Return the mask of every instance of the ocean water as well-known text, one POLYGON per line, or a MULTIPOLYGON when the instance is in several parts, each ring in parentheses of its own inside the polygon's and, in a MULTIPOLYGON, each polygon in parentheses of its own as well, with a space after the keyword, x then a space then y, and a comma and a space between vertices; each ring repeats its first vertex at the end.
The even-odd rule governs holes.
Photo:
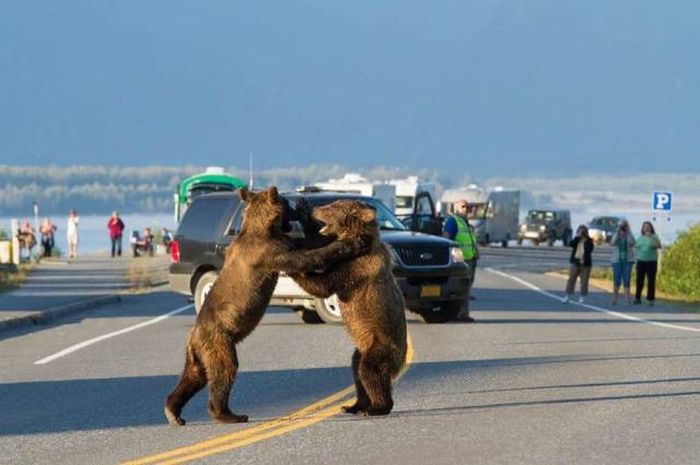
MULTIPOLYGON (((107 228, 107 223, 110 215, 81 215, 79 227, 79 245, 78 254, 109 253, 111 244, 107 228)), ((129 249, 129 238, 132 230, 137 230, 141 233, 145 227, 151 227, 154 233, 164 227, 175 230, 175 223, 172 213, 158 213, 152 214, 136 213, 120 215, 125 225, 122 247, 123 251, 129 249)), ((64 253, 68 250, 66 237, 67 215, 63 216, 50 216, 51 221, 58 227, 55 237, 56 246, 60 248, 64 253)), ((0 217, 0 225, 5 231, 9 231, 12 217, 0 217)), ((16 217, 21 224, 28 220, 34 225, 33 217, 16 217)), ((38 220, 43 221, 43 215, 38 220)), ((37 241, 41 240, 37 235, 37 241)))
MULTIPOLYGON (((79 253, 107 253, 110 249, 110 241, 106 225, 109 215, 88 215, 80 217, 79 236, 79 253)), ((172 213, 158 213, 152 214, 136 213, 122 215, 122 220, 125 224, 125 232, 123 240, 123 249, 129 249, 129 238, 133 230, 143 231, 145 227, 150 226, 154 232, 164 227, 174 231, 176 227, 172 213)), ((681 231, 685 230, 692 224, 700 222, 700 211, 695 214, 685 213, 676 215, 671 213, 671 221, 666 221, 661 219, 653 224, 663 243, 667 245, 673 242, 681 231)), ((59 227, 56 233, 56 244, 63 252, 67 251, 66 227, 67 217, 51 216, 51 220, 59 227)), ((572 226, 575 230, 579 224, 586 224, 595 216, 608 213, 585 210, 571 210, 571 216, 572 226)), ((643 221, 652 220, 651 213, 636 212, 628 213, 612 213, 627 217, 634 233, 638 234, 643 221)), ((8 232, 10 228, 11 217, 0 216, 0 226, 8 232)), ((33 218, 17 217, 21 224, 26 219, 33 223, 33 218)), ((527 212, 521 210, 521 221, 527 212)))

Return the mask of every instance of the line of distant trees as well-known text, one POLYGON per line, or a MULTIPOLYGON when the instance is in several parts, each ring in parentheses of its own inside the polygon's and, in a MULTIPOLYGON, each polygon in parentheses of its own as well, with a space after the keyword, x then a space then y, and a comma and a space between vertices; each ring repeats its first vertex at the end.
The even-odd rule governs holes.
MULTIPOLYGON (((18 166, 0 165, 0 216, 31 215, 33 202, 38 202, 42 214, 63 214, 73 207, 83 214, 103 214, 116 209, 123 213, 147 213, 170 212, 173 208, 173 194, 179 182, 192 175, 204 171, 207 167, 191 165, 177 167, 165 166, 125 167, 89 165, 61 167, 18 166)), ((305 167, 273 168, 254 172, 254 187, 277 186, 281 189, 289 189, 299 186, 342 176, 350 170, 340 165, 310 165, 305 167)), ((427 170, 418 172, 397 168, 378 167, 358 171, 369 179, 386 180, 414 175, 432 180, 438 184, 451 183, 449 179, 427 170)), ((226 171, 248 182, 249 176, 248 170, 232 167, 223 167, 226 171)))
MULTIPOLYGON (((283 190, 343 176, 350 171, 357 172, 368 179, 378 181, 404 178, 411 175, 434 182, 438 191, 475 182, 487 188, 497 186, 521 190, 521 209, 551 207, 588 209, 598 205, 620 208, 624 205, 645 210, 649 208, 652 189, 668 189, 676 191, 674 211, 696 211, 700 196, 700 173, 657 173, 621 177, 613 175, 584 175, 573 177, 551 177, 538 176, 477 178, 471 175, 468 169, 446 173, 428 169, 410 170, 404 168, 376 167, 361 169, 350 169, 341 165, 309 165, 300 167, 283 167, 261 170, 254 173, 254 187, 277 186, 283 190)), ((205 171, 205 166, 188 165, 176 167, 166 166, 125 167, 90 165, 60 167, 20 166, 0 165, 0 216, 31 216, 33 202, 38 202, 42 214, 65 214, 71 207, 83 214, 104 214, 115 209, 125 213, 160 213, 173 211, 173 194, 178 183, 191 175, 205 171)), ((247 169, 224 167, 226 171, 247 182, 250 178, 247 169)), ((478 171, 478 167, 471 167, 471 174, 478 171)))

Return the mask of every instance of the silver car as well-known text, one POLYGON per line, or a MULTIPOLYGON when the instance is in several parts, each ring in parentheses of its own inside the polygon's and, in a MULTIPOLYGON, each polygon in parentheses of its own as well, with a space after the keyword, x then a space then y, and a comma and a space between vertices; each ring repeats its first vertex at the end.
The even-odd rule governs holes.
POLYGON ((589 235, 595 244, 599 245, 605 242, 609 243, 620 222, 626 218, 619 216, 596 216, 588 224, 589 235))

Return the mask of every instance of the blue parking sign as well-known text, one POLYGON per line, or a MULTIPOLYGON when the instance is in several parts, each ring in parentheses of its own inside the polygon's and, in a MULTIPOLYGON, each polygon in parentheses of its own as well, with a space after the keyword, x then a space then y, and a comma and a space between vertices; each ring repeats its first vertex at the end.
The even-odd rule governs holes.
POLYGON ((657 211, 670 212, 672 209, 672 192, 654 191, 652 199, 652 210, 657 211))

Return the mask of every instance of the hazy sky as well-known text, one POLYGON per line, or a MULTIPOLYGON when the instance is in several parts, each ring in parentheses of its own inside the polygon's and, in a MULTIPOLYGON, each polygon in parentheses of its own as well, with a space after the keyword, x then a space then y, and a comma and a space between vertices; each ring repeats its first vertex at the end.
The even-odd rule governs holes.
POLYGON ((360 167, 379 165, 459 170, 479 176, 546 174, 575 174, 586 172, 700 171, 700 1, 662 1, 654 0, 560 0, 266 1, 24 1, 0 0, 0 164, 216 164, 246 167, 252 151, 258 168, 334 163, 360 167))

